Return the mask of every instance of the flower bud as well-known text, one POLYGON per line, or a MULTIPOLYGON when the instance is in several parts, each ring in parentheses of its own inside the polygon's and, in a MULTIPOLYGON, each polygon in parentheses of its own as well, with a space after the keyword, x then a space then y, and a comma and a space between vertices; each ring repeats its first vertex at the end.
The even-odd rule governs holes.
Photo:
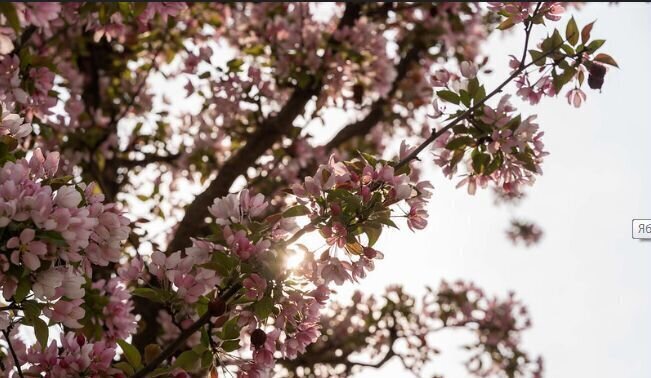
POLYGON ((258 328, 253 331, 250 338, 252 346, 256 348, 257 349, 263 346, 266 341, 267 337, 266 333, 261 329, 258 328))
POLYGON ((604 82, 604 77, 607 70, 605 66, 593 62, 590 66, 589 70, 588 83, 589 87, 593 89, 601 89, 604 82))
POLYGON ((372 259, 376 257, 377 255, 377 251, 374 249, 370 247, 365 247, 363 251, 364 256, 370 259, 372 259))
POLYGON ((593 62, 590 66, 589 70, 589 74, 598 77, 604 77, 607 71, 606 67, 600 64, 594 63, 593 62))
POLYGON ((208 306, 208 310, 210 311, 211 315, 217 317, 223 315, 226 310, 226 304, 224 300, 220 298, 216 298, 210 302, 208 306))
POLYGON ((602 77, 598 77, 591 75, 589 75, 588 80, 588 84, 590 88, 595 89, 601 89, 604 82, 604 78, 602 77))

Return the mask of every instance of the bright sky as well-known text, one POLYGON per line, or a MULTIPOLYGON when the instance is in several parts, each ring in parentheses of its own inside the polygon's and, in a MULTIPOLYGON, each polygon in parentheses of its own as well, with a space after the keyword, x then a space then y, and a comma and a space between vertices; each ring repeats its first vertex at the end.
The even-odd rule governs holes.
MULTIPOLYGON (((430 225, 425 231, 413 234, 405 230, 382 235, 377 247, 387 255, 363 284, 363 289, 379 292, 389 283, 401 283, 413 292, 419 292, 426 285, 436 286, 441 279, 453 280, 458 278, 472 280, 492 294, 504 295, 513 289, 529 307, 535 326, 524 335, 528 350, 545 358, 546 376, 556 378, 601 377, 651 378, 651 243, 631 239, 632 218, 651 218, 651 129, 648 113, 651 102, 651 5, 622 3, 616 6, 591 3, 575 13, 579 26, 598 19, 592 35, 608 38, 603 48, 618 61, 622 70, 612 69, 608 72, 602 94, 589 90, 587 103, 578 110, 568 106, 564 99, 547 99, 534 109, 522 105, 525 115, 530 110, 538 114, 550 155, 543 165, 545 172, 519 208, 494 207, 491 194, 486 192, 470 197, 436 171, 425 172, 437 188, 430 209, 430 225), (545 236, 540 245, 534 248, 514 247, 503 235, 511 215, 533 220, 544 228, 545 236)), ((490 53, 495 74, 488 79, 491 88, 507 74, 507 55, 521 52, 522 31, 503 37, 499 34, 484 47, 490 53)), ((463 356, 458 347, 463 340, 447 334, 438 345, 444 350, 458 351, 435 365, 450 378, 466 376, 458 361, 463 356)), ((369 370, 360 377, 392 377, 408 375, 395 360, 380 371, 369 370)))

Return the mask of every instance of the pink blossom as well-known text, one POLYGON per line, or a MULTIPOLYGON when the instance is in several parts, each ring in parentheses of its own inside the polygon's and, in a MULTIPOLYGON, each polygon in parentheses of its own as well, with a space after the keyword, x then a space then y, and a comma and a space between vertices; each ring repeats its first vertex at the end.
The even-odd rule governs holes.
POLYGON ((35 2, 33 3, 21 4, 16 9, 21 11, 26 23, 42 28, 48 27, 51 21, 57 19, 61 10, 61 4, 50 2, 35 2))
POLYGON ((32 286, 32 290, 36 298, 53 300, 57 298, 56 289, 62 285, 64 277, 64 274, 59 270, 55 268, 51 268, 37 274, 36 279, 32 286))
POLYGON ((81 195, 74 186, 63 186, 57 190, 57 194, 55 198, 55 203, 59 206, 67 208, 76 208, 79 204, 82 198, 81 195))
POLYGON ((346 268, 344 263, 343 263, 338 259, 332 256, 322 268, 321 276, 325 281, 327 283, 333 281, 338 285, 342 285, 346 280, 350 280, 351 277, 346 268))
POLYGON ((415 200, 409 202, 410 206, 410 210, 407 216, 407 222, 408 226, 412 231, 416 230, 420 230, 424 229, 427 225, 427 220, 428 214, 426 210, 422 201, 415 200))
POLYGON ((265 197, 261 194, 257 194, 253 197, 246 188, 240 192, 240 210, 242 211, 243 215, 247 215, 253 217, 258 217, 263 214, 268 205, 265 201, 265 197))
POLYGON ((101 320, 105 329, 106 337, 112 340, 119 339, 126 339, 136 331, 137 327, 136 316, 132 313, 134 306, 131 296, 119 279, 114 278, 107 281, 101 280, 93 283, 93 288, 98 289, 101 295, 108 297, 108 303, 103 307, 101 320))
POLYGON ((236 223, 240 221, 240 209, 239 211, 240 202, 237 194, 230 194, 225 197, 215 199, 212 206, 209 208, 209 212, 216 218, 216 223, 222 225, 228 224, 232 222, 236 223))
POLYGON ((582 102, 586 100, 586 95, 582 90, 578 88, 575 88, 567 92, 566 96, 568 103, 576 108, 578 108, 581 106, 582 102))
POLYGON ((40 241, 35 241, 35 230, 27 228, 22 231, 19 237, 13 237, 7 241, 6 247, 15 250, 11 254, 11 262, 14 264, 19 265, 21 259, 26 267, 33 271, 37 270, 41 265, 40 258, 47 253, 47 248, 46 244, 40 241))
POLYGON ((253 273, 243 280, 243 285, 246 290, 246 296, 252 299, 259 300, 264 296, 267 286, 267 282, 262 277, 255 273, 253 273))
POLYGON ((21 117, 17 114, 10 112, 2 102, 0 110, 0 136, 5 135, 10 135, 20 140, 26 137, 31 133, 32 129, 30 124, 24 122, 24 118, 21 117))
POLYGON ((476 77, 477 73, 478 70, 476 65, 475 64, 471 62, 463 61, 460 65, 460 69, 461 73, 464 77, 468 79, 472 79, 476 77))
POLYGON ((347 231, 345 226, 338 222, 334 222, 331 226, 327 226, 323 227, 321 231, 326 239, 327 244, 333 246, 335 245, 340 248, 343 248, 347 242, 347 231))
POLYGON ((85 316, 85 310, 81 305, 85 302, 81 299, 73 299, 71 300, 59 300, 53 305, 51 309, 47 307, 43 309, 44 314, 49 317, 51 321, 61 323, 70 328, 80 328, 83 326, 78 322, 85 316))
POLYGON ((151 20, 158 14, 163 22, 167 22, 168 17, 173 17, 178 15, 183 10, 187 9, 187 5, 183 2, 151 2, 153 3, 148 3, 144 11, 140 14, 138 18, 140 22, 145 23, 149 22, 151 20))
POLYGON ((126 282, 135 281, 142 276, 143 272, 144 264, 142 260, 138 257, 134 257, 126 264, 121 265, 118 269, 118 276, 126 282))
POLYGON ((84 297, 85 291, 83 287, 86 283, 86 279, 82 272, 78 272, 70 265, 64 273, 63 281, 61 287, 57 289, 57 295, 64 296, 69 299, 79 299, 84 297))
POLYGON ((14 32, 12 28, 3 26, 4 27, 0 27, 0 54, 4 55, 9 54, 13 51, 14 47, 13 42, 14 36, 14 32))

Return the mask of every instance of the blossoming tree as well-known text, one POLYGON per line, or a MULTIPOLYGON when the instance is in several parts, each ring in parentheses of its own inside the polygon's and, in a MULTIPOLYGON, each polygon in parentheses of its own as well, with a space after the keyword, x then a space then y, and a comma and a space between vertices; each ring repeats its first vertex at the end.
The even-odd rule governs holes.
MULTIPOLYGON (((613 58, 601 51, 604 40, 592 38, 593 23, 579 27, 562 3, 353 3, 335 4, 281 3, 88 3, 0 3, 0 312, 0 370, 9 377, 92 377, 285 376, 346 376, 396 359, 417 375, 440 353, 434 334, 451 328, 474 335, 466 367, 473 376, 541 377, 543 363, 520 348, 520 333, 531 325, 524 305, 512 295, 492 298, 470 282, 445 282, 417 298, 392 285, 381 298, 357 292, 350 303, 337 304, 328 299, 337 286, 355 283, 363 291, 365 277, 384 256, 375 246, 385 228, 427 229, 427 203, 434 189, 419 170, 432 162, 469 193, 491 186, 501 201, 517 200, 540 173, 545 154, 543 134, 533 115, 521 115, 511 101, 510 92, 535 105, 544 97, 564 96, 576 108, 586 99, 584 88, 600 89, 613 58), (523 50, 513 52, 510 75, 495 89, 482 84, 488 58, 480 48, 490 34, 510 29, 522 32, 523 50), (344 111, 351 123, 340 127, 329 123, 332 110, 344 111), (548 28, 547 38, 530 41, 533 28, 548 28), (324 125, 330 130, 324 143, 314 136, 324 125)), ((541 232, 534 224, 513 221, 509 238, 535 243, 541 232)))

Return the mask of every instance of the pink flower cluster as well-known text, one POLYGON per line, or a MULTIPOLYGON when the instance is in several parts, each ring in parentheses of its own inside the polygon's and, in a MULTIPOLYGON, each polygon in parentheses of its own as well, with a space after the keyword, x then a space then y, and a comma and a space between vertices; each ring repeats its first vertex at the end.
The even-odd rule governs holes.
MULTIPOLYGON (((530 19, 533 14, 537 6, 537 2, 489 2, 488 6, 491 11, 498 13, 506 18, 501 28, 505 29, 512 26, 530 19)), ((565 11, 565 5, 561 2, 542 2, 538 10, 537 15, 541 15, 547 19, 552 21, 556 21, 560 20, 561 16, 565 11)))
POLYGON ((0 106, 0 136, 8 135, 19 141, 28 136, 32 132, 32 128, 30 124, 24 122, 24 118, 20 117, 18 114, 12 113, 7 109, 5 104, 3 102, 0 106))
MULTIPOLYGON (((516 109, 509 103, 510 95, 504 95, 495 108, 485 105, 479 120, 492 129, 487 135, 471 143, 485 149, 489 160, 494 161, 495 166, 489 174, 475 171, 474 158, 467 161, 469 172, 463 180, 459 182, 458 187, 467 186, 469 194, 474 194, 478 186, 484 188, 491 182, 505 192, 512 193, 520 192, 522 186, 532 184, 535 179, 534 175, 542 173, 541 164, 546 153, 542 139, 544 133, 539 131, 539 126, 534 121, 536 117, 531 116, 523 120, 515 113, 516 109)), ((435 163, 442 167, 445 175, 452 178, 457 170, 459 159, 457 150, 448 148, 451 142, 458 138, 463 137, 446 130, 436 141, 433 146, 435 153, 435 163)))
MULTIPOLYGON (((7 160, 0 168, 0 227, 3 231, 0 237, 0 290, 5 300, 13 304, 18 304, 28 297, 49 321, 73 329, 83 328, 82 321, 87 314, 84 306, 86 299, 85 284, 97 267, 117 263, 121 255, 122 242, 129 236, 129 220, 112 204, 104 204, 102 195, 96 194, 94 185, 69 185, 70 178, 57 176, 59 154, 53 151, 45 156, 40 149, 34 149, 29 159, 7 160)), ((99 322, 106 325, 111 337, 126 338, 135 330, 135 317, 130 313, 129 294, 125 291, 120 292, 112 282, 110 291, 115 296, 105 310, 110 312, 99 322)), ((22 123, 22 119, 12 114, 3 112, 2 130, 13 137, 22 138, 30 127, 22 123)), ((21 317, 17 311, 3 312, 4 322, 13 322, 21 317)), ((48 349, 48 353, 57 352, 55 346, 48 349)), ((104 344, 95 344, 98 349, 104 344)), ((40 362, 49 361, 49 356, 40 362)))
POLYGON ((215 198, 213 205, 209 208, 209 212, 215 217, 216 224, 225 225, 232 223, 242 223, 249 219, 258 217, 263 214, 268 205, 265 201, 264 196, 260 194, 255 195, 251 195, 247 189, 243 189, 239 194, 231 194, 222 198, 215 198))
POLYGON ((526 307, 511 293, 505 298, 489 297, 479 288, 473 284, 461 281, 450 283, 443 281, 436 292, 432 292, 423 299, 425 306, 423 311, 430 318, 442 323, 446 327, 465 327, 475 333, 477 342, 468 346, 472 354, 466 365, 470 373, 476 376, 488 376, 499 371, 508 371, 515 368, 513 373, 522 376, 526 374, 537 378, 542 376, 543 365, 541 358, 531 359, 521 349, 521 333, 532 326, 526 307))
POLYGON ((537 244, 543 236, 543 232, 540 227, 533 223, 514 220, 511 224, 510 228, 506 231, 507 237, 515 244, 521 242, 528 247, 537 244))
POLYGON ((121 371, 112 367, 113 360, 116 355, 115 346, 109 344, 105 341, 91 342, 83 336, 69 332, 62 337, 60 348, 54 340, 44 349, 37 343, 29 348, 25 353, 20 355, 19 359, 30 365, 23 369, 24 375, 37 376, 44 375, 49 378, 62 378, 88 376, 93 377, 125 377, 121 371))
MULTIPOLYGON (((55 190, 42 180, 54 177, 58 163, 58 154, 52 153, 46 157, 37 149, 30 160, 22 159, 15 162, 7 162, 0 169, 0 225, 5 227, 11 223, 27 224, 22 230, 3 247, 11 251, 14 256, 13 260, 17 260, 19 255, 34 271, 46 264, 36 260, 50 261, 60 260, 70 263, 81 263, 85 272, 90 274, 93 265, 106 265, 110 262, 116 262, 120 255, 120 244, 128 235, 128 220, 111 205, 102 205, 103 196, 93 194, 94 186, 90 185, 82 192, 74 186, 62 186, 55 190), (52 242, 52 237, 56 238, 56 242, 52 242)), ((14 294, 10 283, 16 279, 9 276, 3 275, 5 298, 14 294)), ((48 270, 58 269, 53 267, 48 270)))
POLYGON ((104 339, 114 341, 119 339, 123 340, 126 339, 136 331, 137 325, 135 316, 132 312, 134 306, 130 293, 119 278, 113 278, 109 280, 100 280, 93 282, 92 288, 98 290, 98 295, 108 299, 108 303, 103 308, 98 320, 103 326, 105 330, 104 339))
POLYGON ((201 240, 193 240, 193 245, 185 250, 184 256, 180 250, 167 256, 163 252, 157 251, 152 254, 149 266, 149 271, 159 279, 169 282, 176 288, 175 292, 177 296, 187 303, 194 303, 202 296, 213 290, 221 281, 221 277, 217 275, 215 270, 205 268, 200 265, 210 262, 211 253, 216 250, 224 250, 220 247, 209 242, 201 240))
MULTIPOLYGON (((412 186, 409 176, 405 174, 396 174, 392 166, 378 163, 375 167, 366 163, 356 170, 331 157, 328 163, 320 166, 315 175, 306 177, 304 183, 292 185, 292 189, 297 198, 298 202, 311 209, 309 216, 314 220, 329 214, 331 220, 319 228, 329 247, 319 258, 313 261, 311 271, 307 275, 322 278, 325 283, 333 282, 338 285, 365 277, 366 272, 374 268, 374 259, 382 258, 382 254, 370 246, 363 246, 358 239, 351 234, 350 224, 345 221, 344 209, 369 207, 376 211, 385 210, 391 205, 404 200, 410 207, 410 211, 405 215, 410 229, 421 229, 425 227, 427 214, 423 206, 430 195, 431 185, 425 181, 412 186), (341 200, 334 199, 330 192, 342 189, 352 194, 341 200), (337 257, 337 251, 343 249, 347 252, 344 259, 337 257), (380 208, 373 208, 377 202, 380 208), (325 209, 323 203, 329 204, 325 209)), ((370 227, 381 227, 381 223, 371 223, 370 227)), ((387 218, 383 218, 383 222, 392 222, 387 218)))

